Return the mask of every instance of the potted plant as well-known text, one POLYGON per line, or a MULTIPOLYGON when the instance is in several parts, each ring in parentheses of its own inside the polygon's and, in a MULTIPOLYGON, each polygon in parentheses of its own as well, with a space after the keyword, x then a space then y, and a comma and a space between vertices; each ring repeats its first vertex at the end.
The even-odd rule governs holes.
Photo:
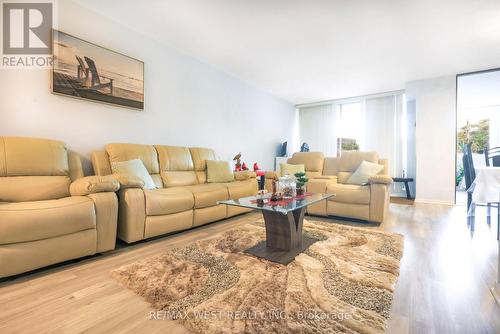
POLYGON ((305 172, 298 172, 293 175, 296 177, 296 195, 299 196, 304 195, 305 191, 305 186, 308 181, 308 179, 305 172))

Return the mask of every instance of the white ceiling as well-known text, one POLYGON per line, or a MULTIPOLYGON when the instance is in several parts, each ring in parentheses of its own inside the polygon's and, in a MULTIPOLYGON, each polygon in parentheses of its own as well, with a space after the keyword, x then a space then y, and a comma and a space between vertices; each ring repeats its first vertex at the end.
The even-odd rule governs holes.
POLYGON ((80 4, 150 37, 260 88, 294 103, 302 103, 402 89, 407 81, 488 68, 500 67, 500 0, 271 0, 78 0, 80 4))

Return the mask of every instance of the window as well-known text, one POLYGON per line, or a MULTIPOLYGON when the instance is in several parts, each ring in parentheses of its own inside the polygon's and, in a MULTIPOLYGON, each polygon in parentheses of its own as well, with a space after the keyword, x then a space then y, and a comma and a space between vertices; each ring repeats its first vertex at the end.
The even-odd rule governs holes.
MULTIPOLYGON (((404 92, 391 93, 367 96, 345 100, 339 100, 313 105, 299 106, 299 134, 300 142, 307 142, 311 150, 324 152, 326 156, 340 156, 342 151, 350 150, 369 151, 376 151, 381 158, 389 159, 390 173, 393 177, 410 176, 407 169, 409 153, 408 134, 414 134, 413 130, 409 132, 414 123, 410 124, 406 112, 406 102, 404 92)), ((392 185, 392 194, 405 194, 401 183, 392 185)))
POLYGON ((341 151, 350 150, 359 150, 363 137, 363 130, 360 124, 360 120, 362 119, 361 106, 360 102, 339 104, 340 120, 340 135, 337 140, 337 156, 340 156, 341 151))

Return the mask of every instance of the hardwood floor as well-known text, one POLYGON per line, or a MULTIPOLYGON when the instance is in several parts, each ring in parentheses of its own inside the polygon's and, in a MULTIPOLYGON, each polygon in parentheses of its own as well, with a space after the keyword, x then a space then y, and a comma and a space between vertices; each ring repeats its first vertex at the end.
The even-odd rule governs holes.
MULTIPOLYGON (((423 204, 406 205, 391 203, 388 220, 380 226, 369 226, 365 224, 341 222, 330 219, 313 217, 323 221, 375 228, 402 233, 405 237, 405 249, 388 329, 388 333, 500 333, 500 309, 489 290, 495 281, 497 260, 496 217, 492 218, 491 227, 487 225, 485 215, 479 210, 473 230, 467 226, 464 207, 423 204)), ((249 214, 174 235, 129 246, 122 246, 110 253, 56 266, 0 282, 0 333, 76 333, 80 332, 103 333, 185 333, 184 328, 170 321, 149 320, 150 306, 134 293, 118 285, 108 274, 111 270, 145 257, 155 255, 171 247, 183 245, 197 239, 206 237, 246 222, 251 215, 260 218, 260 213, 249 214)))

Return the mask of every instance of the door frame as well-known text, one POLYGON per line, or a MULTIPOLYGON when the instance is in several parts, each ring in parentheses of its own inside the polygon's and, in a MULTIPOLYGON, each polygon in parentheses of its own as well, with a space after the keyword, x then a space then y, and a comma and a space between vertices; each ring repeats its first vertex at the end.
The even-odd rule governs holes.
MULTIPOLYGON (((455 93, 455 147, 455 152, 458 143, 458 134, 457 136, 458 130, 458 81, 459 77, 478 74, 500 71, 500 67, 494 68, 482 70, 467 72, 460 73, 456 75, 455 88, 456 92, 455 93)), ((455 162, 454 175, 453 184, 456 185, 456 175, 458 163, 456 151, 455 154, 455 162)), ((456 206, 456 187, 455 185, 454 198, 454 203, 456 206)))

